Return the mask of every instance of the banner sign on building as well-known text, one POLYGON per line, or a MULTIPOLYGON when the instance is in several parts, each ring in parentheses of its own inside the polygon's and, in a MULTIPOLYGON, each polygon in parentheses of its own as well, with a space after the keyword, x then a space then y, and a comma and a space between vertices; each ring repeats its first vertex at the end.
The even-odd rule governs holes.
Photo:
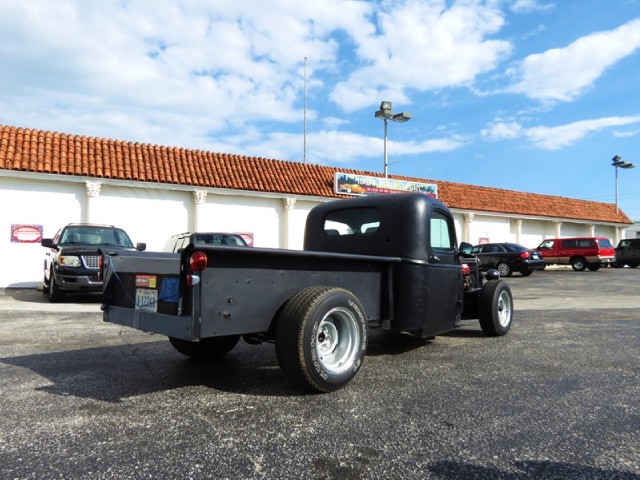
POLYGON ((10 241, 13 243, 38 243, 42 240, 43 234, 43 225, 37 225, 12 224, 11 227, 11 237, 10 241))
POLYGON ((422 193, 437 199, 437 185, 425 183, 361 175, 337 172, 335 178, 335 193, 351 195, 369 195, 387 193, 394 193, 413 192, 422 193))

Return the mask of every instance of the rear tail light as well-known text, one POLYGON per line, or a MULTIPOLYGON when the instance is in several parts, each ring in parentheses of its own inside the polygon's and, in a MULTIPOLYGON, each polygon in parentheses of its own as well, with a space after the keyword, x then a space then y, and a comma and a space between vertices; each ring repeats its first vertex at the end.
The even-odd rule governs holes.
POLYGON ((186 283, 188 287, 192 287, 199 284, 200 282, 200 277, 196 275, 188 274, 186 277, 186 283))
POLYGON ((462 264, 462 271, 464 276, 466 276, 470 274, 471 270, 470 266, 467 264, 462 264))
POLYGON ((520 257, 524 259, 529 258, 531 257, 531 253, 529 252, 522 252, 520 255, 520 257))
POLYGON ((207 266, 207 256, 204 252, 200 251, 196 251, 191 254, 190 260, 190 267, 192 271, 197 272, 203 271, 207 266))

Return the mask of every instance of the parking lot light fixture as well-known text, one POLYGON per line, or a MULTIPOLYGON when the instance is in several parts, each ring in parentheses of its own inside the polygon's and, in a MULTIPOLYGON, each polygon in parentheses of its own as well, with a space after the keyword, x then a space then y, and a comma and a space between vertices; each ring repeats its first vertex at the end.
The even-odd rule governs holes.
POLYGON ((618 168, 629 169, 635 167, 635 164, 624 161, 619 155, 615 155, 612 159, 611 165, 615 167, 615 199, 616 213, 619 213, 618 198, 618 168))
POLYGON ((400 113, 394 114, 392 110, 392 103, 388 101, 382 101, 380 105, 380 109, 374 113, 375 118, 380 118, 384 120, 384 177, 387 178, 388 174, 387 138, 388 126, 388 121, 390 120, 399 123, 404 123, 411 119, 411 114, 402 112, 400 113))

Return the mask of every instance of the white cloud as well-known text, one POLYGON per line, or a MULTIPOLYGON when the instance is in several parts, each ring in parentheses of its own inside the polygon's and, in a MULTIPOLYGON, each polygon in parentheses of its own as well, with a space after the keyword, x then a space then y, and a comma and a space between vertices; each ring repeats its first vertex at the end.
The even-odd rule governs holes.
POLYGON ((422 91, 470 84, 476 76, 494 69, 511 50, 510 42, 487 39, 504 25, 504 18, 493 2, 457 2, 449 6, 443 1, 422 2, 410 0, 402 3, 394 2, 389 4, 393 9, 379 12, 377 16, 377 31, 367 32, 365 36, 353 35, 359 60, 363 65, 352 71, 346 80, 338 83, 330 98, 348 113, 370 105, 382 97, 400 103, 408 103, 407 91, 412 90, 422 91))
POLYGON ((577 40, 564 48, 555 48, 540 54, 530 55, 522 61, 518 68, 511 72, 517 78, 517 82, 509 89, 514 92, 524 94, 530 98, 545 101, 571 101, 580 95, 594 83, 608 68, 636 51, 640 46, 640 19, 635 19, 611 31, 593 33, 577 40))
POLYGON ((510 8, 516 13, 530 13, 536 11, 544 11, 552 9, 556 6, 552 3, 543 3, 538 0, 516 0, 510 8))
POLYGON ((498 123, 492 124, 490 128, 484 129, 481 132, 482 135, 491 139, 514 139, 520 136, 522 132, 523 128, 519 123, 515 122, 496 122, 498 123))
POLYGON ((589 120, 584 120, 553 127, 541 126, 526 128, 516 122, 497 122, 482 131, 482 135, 492 140, 506 139, 511 140, 524 137, 535 146, 548 150, 556 150, 570 146, 589 135, 609 128, 640 124, 640 116, 630 116, 628 117, 611 117, 589 120))

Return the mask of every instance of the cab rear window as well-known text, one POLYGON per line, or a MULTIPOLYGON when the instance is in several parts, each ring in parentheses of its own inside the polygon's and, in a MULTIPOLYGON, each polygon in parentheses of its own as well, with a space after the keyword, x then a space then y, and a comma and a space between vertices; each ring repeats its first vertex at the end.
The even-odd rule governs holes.
POLYGON ((326 216, 324 223, 324 234, 328 236, 361 235, 369 235, 377 233, 381 227, 379 211, 375 208, 367 207, 362 208, 356 208, 333 211, 326 216))

